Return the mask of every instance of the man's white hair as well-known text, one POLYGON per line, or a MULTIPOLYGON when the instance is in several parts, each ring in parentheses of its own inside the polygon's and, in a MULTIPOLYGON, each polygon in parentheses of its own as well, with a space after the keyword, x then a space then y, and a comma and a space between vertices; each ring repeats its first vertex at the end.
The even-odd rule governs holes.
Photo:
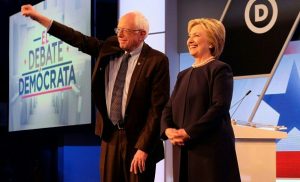
POLYGON ((148 35, 149 31, 149 23, 147 19, 141 12, 137 11, 132 11, 130 12, 129 12, 124 15, 123 16, 131 14, 134 15, 135 19, 134 21, 136 26, 137 26, 138 29, 143 30, 147 33, 146 34, 145 39, 148 35))

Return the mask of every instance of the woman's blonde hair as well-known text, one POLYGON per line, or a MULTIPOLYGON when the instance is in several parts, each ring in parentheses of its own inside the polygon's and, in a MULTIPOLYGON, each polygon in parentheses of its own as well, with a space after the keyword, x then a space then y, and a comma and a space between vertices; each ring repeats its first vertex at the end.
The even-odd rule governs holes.
POLYGON ((199 25, 201 26, 206 33, 208 38, 208 42, 213 46, 210 49, 211 55, 218 59, 221 54, 222 53, 225 42, 225 28, 223 24, 219 21, 215 19, 211 18, 200 18, 198 19, 193 19, 189 21, 188 26, 188 34, 194 26, 199 25))

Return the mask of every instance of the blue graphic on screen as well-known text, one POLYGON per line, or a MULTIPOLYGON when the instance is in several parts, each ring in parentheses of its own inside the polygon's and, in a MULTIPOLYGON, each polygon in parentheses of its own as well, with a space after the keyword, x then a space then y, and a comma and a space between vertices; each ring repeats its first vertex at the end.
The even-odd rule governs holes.
MULTIPOLYGON (((259 107, 258 112, 263 113, 267 116, 274 118, 276 122, 275 124, 279 126, 286 126, 287 128, 288 137, 277 142, 277 151, 300 151, 300 121, 299 117, 300 109, 300 80, 299 75, 300 71, 300 41, 293 41, 289 43, 289 44, 285 52, 275 73, 271 82, 263 99, 262 103, 264 104, 259 107), (266 112, 265 108, 269 108, 268 112, 266 112)), ((260 117, 256 117, 256 121, 259 121, 260 117)))
MULTIPOLYGON (((62 126, 92 123, 91 122, 91 57, 79 51, 75 48, 47 33, 47 29, 38 23, 30 19, 22 16, 20 12, 10 17, 9 58, 9 127, 9 131, 13 131, 62 126)), ((48 0, 35 5, 35 9, 45 15, 63 24, 70 26, 86 35, 90 35, 91 2, 83 0, 48 0)))
POLYGON ((300 110, 300 97, 299 93, 300 89, 300 81, 299 76, 296 65, 294 62, 290 74, 290 79, 289 77, 287 88, 285 93, 273 94, 266 94, 263 99, 263 100, 273 108, 280 114, 279 118, 278 125, 285 125, 287 128, 287 132, 291 131, 295 126, 299 131, 300 127, 300 120, 299 116, 300 110))
MULTIPOLYGON (((288 45, 283 56, 282 57, 278 66, 270 83, 255 115, 253 122, 266 126, 285 126, 287 129, 288 137, 277 141, 277 151, 300 151, 300 121, 299 117, 300 109, 300 80, 299 75, 300 71, 300 41, 291 41, 288 45)), ((235 115, 235 119, 243 121, 247 121, 247 117, 243 116, 243 114, 249 116, 252 110, 243 106, 244 107, 239 108, 239 114, 235 115)), ((234 97, 243 89, 238 85, 243 85, 244 79, 239 80, 235 80, 234 93, 234 97)), ((243 105, 250 105, 253 100, 252 98, 259 97, 260 93, 257 92, 249 98, 245 98, 243 105)), ((252 80, 251 89, 257 89, 257 87, 261 87, 257 90, 262 90, 263 80, 260 85, 254 84, 258 78, 253 78, 252 80)), ((248 85, 246 89, 250 89, 248 85)), ((247 83, 250 80, 246 80, 247 83)))

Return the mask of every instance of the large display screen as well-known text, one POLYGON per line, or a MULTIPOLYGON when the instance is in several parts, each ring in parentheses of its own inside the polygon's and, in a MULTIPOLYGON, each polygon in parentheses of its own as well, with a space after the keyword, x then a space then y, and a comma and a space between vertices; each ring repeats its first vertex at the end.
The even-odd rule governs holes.
MULTIPOLYGON (((9 131, 13 131, 53 127, 91 123, 91 57, 85 54, 80 52, 75 48, 47 33, 47 29, 31 19, 22 16, 20 12, 10 16, 9 24, 9 127, 9 131)), ((37 11, 54 20, 69 26, 87 35, 90 35, 91 29, 91 1, 81 0, 46 0, 34 6, 37 11)))

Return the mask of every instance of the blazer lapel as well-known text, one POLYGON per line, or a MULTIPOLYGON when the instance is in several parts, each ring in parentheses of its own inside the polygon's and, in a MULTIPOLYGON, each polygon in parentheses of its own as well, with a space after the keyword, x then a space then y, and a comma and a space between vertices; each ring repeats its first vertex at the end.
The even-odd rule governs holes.
POLYGON ((137 79, 138 79, 142 69, 146 61, 146 55, 149 48, 149 47, 145 42, 142 49, 142 50, 138 59, 132 75, 129 88, 128 91, 127 99, 126 103, 126 107, 125 107, 126 109, 129 102, 133 92, 137 79))

